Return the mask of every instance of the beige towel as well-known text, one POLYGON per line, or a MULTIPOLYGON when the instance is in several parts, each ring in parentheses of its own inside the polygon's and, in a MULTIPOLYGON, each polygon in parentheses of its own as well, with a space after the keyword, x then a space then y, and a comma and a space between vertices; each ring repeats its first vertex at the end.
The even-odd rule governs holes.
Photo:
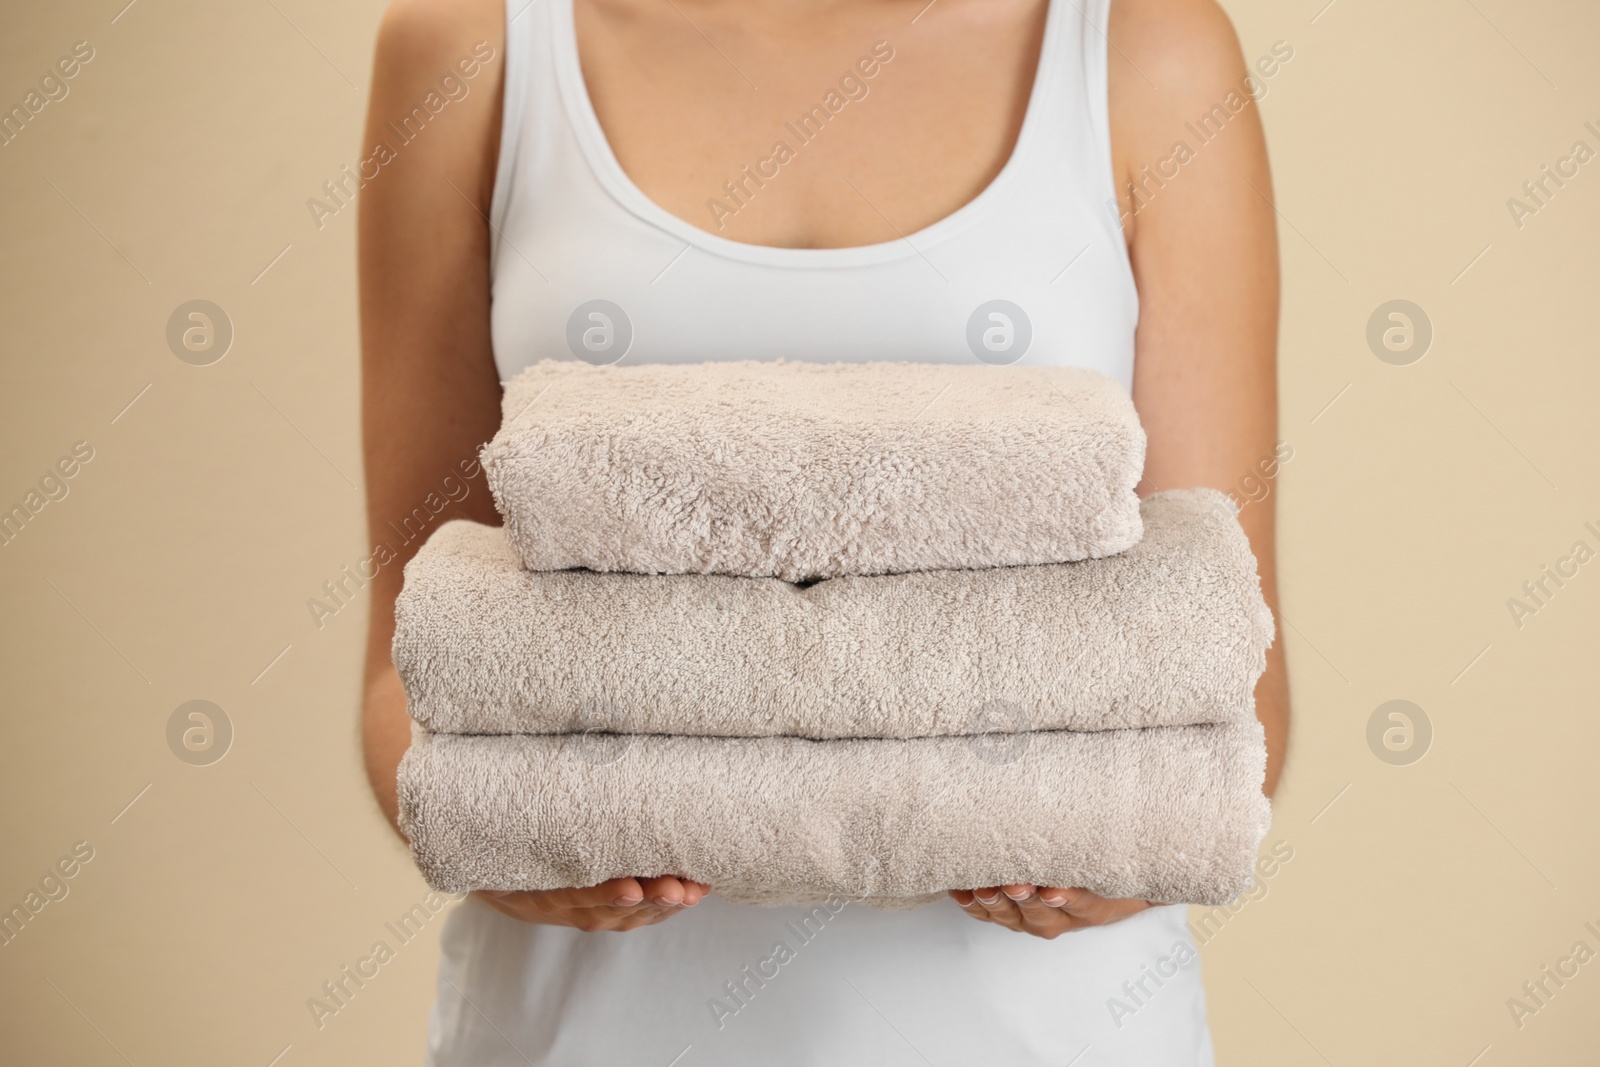
POLYGON ((577 361, 542 361, 506 384, 503 425, 481 456, 511 539, 529 569, 772 576, 796 582, 839 575, 1048 563, 1106 556, 1134 545, 1140 533, 1135 493, 1146 441, 1127 393, 1107 377, 1085 369, 888 363, 828 364, 764 362, 596 367, 577 361))
POLYGON ((1225 496, 1209 489, 1160 493, 1143 503, 1145 538, 1125 554, 1084 563, 832 579, 802 588, 774 579, 522 571, 501 530, 460 521, 442 526, 406 568, 393 651, 414 718, 433 731, 467 733, 556 733, 593 728, 652 734, 899 738, 1038 729, 1087 730, 1248 720, 1273 629, 1248 543, 1225 496))
POLYGON ((416 862, 432 887, 443 891, 537 889, 591 885, 613 877, 673 874, 704 881, 730 900, 763 904, 807 903, 833 894, 910 904, 947 889, 1019 883, 1083 887, 1107 896, 1205 904, 1226 903, 1246 888, 1271 812, 1261 789, 1265 757, 1262 728, 1253 720, 1246 723, 1081 733, 1060 731, 992 738, 827 741, 664 737, 416 735, 398 774, 401 816, 416 862))

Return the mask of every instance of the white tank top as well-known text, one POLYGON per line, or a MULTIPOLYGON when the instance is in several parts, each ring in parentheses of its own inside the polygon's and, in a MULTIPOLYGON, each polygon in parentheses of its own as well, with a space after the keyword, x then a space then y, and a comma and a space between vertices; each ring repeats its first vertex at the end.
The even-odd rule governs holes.
MULTIPOLYGON (((492 205, 492 337, 501 379, 542 358, 582 358, 594 363, 744 359, 974 361, 1086 366, 1131 385, 1137 296, 1114 202, 1106 101, 1106 0, 1051 0, 1035 83, 1013 154, 991 185, 952 215, 894 242, 838 249, 784 249, 734 242, 690 225, 650 201, 621 169, 598 123, 580 71, 571 0, 508 0, 503 134, 492 205)), ((429 1063, 438 1067, 511 1065, 853 1067, 969 1062, 1025 1067, 1165 1067, 1213 1063, 1199 965, 1182 907, 1155 908, 1120 923, 1048 942, 975 921, 948 900, 906 913, 848 905, 822 922, 798 910, 737 907, 714 896, 660 925, 617 935, 518 923, 473 900, 454 910, 444 929, 437 998, 430 1024, 429 1063)))

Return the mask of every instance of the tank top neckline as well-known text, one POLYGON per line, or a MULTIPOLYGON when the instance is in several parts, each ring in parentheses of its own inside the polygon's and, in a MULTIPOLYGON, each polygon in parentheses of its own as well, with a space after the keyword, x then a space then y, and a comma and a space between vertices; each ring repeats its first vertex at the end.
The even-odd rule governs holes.
POLYGON ((637 218, 705 252, 754 264, 793 268, 846 267, 887 262, 923 254, 926 249, 971 225, 992 209, 1027 166, 1056 67, 1056 41, 1060 2, 1048 0, 1040 50, 1019 133, 1001 170, 974 197, 950 213, 916 231, 885 242, 832 248, 795 248, 734 241, 703 230, 666 210, 645 194, 621 166, 600 123, 583 76, 575 28, 574 0, 552 0, 555 19, 553 48, 556 80, 568 122, 587 164, 607 194, 637 218))

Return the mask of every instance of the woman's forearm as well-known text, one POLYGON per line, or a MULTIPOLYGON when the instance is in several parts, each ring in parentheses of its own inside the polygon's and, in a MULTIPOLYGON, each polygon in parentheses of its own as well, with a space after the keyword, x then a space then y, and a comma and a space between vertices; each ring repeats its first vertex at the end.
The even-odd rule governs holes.
POLYGON ((1290 730, 1289 696, 1286 660, 1283 647, 1282 619, 1276 619, 1279 634, 1267 656, 1267 668, 1256 686, 1256 706, 1257 716, 1264 726, 1266 736, 1267 762, 1263 790, 1269 798, 1275 794, 1285 764, 1290 730))
POLYGON ((395 670, 386 657, 382 663, 369 665, 364 693, 362 725, 364 759, 370 785, 381 808, 398 834, 397 768, 410 742, 410 725, 404 689, 395 670))

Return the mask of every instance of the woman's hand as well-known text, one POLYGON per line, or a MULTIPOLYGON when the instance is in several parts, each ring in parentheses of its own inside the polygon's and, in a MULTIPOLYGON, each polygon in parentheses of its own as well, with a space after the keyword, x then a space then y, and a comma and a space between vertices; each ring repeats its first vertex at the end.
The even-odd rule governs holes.
POLYGON ((1146 900, 1105 898, 1082 888, 1034 887, 1028 883, 971 890, 952 890, 948 893, 967 913, 977 919, 1048 940, 1073 930, 1113 923, 1153 906, 1146 900))
POLYGON ((711 890, 706 884, 670 876, 654 878, 618 878, 587 888, 511 892, 477 891, 475 896, 504 914, 521 921, 572 927, 585 931, 624 931, 655 924, 696 905, 711 890))

